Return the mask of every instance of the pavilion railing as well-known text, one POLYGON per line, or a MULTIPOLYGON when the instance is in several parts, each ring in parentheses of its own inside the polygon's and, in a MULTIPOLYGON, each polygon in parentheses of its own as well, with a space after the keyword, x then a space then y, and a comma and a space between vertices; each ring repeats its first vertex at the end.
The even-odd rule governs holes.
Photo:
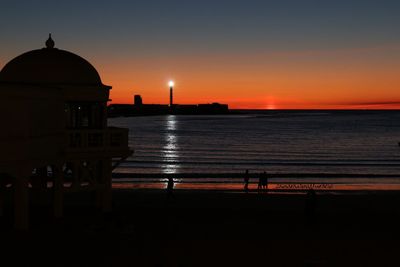
POLYGON ((104 129, 75 129, 67 131, 67 151, 73 152, 88 151, 101 151, 124 150, 128 149, 128 138, 129 130, 124 128, 109 127, 104 129))

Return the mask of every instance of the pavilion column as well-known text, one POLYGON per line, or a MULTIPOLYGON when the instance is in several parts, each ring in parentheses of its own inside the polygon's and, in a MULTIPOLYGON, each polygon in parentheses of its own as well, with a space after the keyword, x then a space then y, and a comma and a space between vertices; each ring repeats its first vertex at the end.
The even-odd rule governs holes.
POLYGON ((73 161, 72 164, 73 169, 72 172, 72 188, 75 190, 79 190, 81 181, 80 180, 80 172, 79 165, 80 165, 78 161, 73 161))
POLYGON ((6 196, 4 196, 6 188, 5 189, 5 184, 0 181, 0 217, 2 217, 4 212, 4 197, 6 196))
POLYGON ((28 230, 29 224, 29 196, 28 179, 28 175, 24 176, 21 172, 15 177, 14 188, 14 226, 16 230, 21 230, 23 231, 28 230))
POLYGON ((62 169, 62 165, 58 164, 59 165, 54 166, 53 172, 54 176, 53 187, 53 191, 54 195, 53 196, 53 200, 54 216, 57 218, 61 218, 63 215, 63 201, 64 195, 63 197, 64 192, 63 177, 62 169))
POLYGON ((103 183, 102 181, 103 186, 102 191, 102 208, 103 212, 111 212, 112 208, 112 179, 111 181, 112 175, 112 163, 111 159, 104 159, 102 162, 102 169, 103 183))
POLYGON ((102 209, 103 203, 103 192, 105 176, 104 171, 103 164, 104 164, 103 160, 100 160, 95 163, 96 169, 95 167, 94 178, 95 182, 94 186, 95 192, 95 202, 96 208, 101 209, 102 209))

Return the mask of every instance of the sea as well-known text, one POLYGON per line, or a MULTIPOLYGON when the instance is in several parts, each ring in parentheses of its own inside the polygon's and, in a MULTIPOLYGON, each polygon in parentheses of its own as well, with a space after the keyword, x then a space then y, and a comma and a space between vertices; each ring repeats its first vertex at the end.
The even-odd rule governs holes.
POLYGON ((239 110, 227 115, 175 115, 109 118, 109 126, 129 128, 129 145, 135 153, 117 166, 113 174, 115 187, 156 188, 165 186, 167 177, 174 177, 176 188, 189 189, 231 189, 240 190, 243 186, 243 177, 245 170, 249 170, 251 177, 251 188, 256 187, 260 173, 265 171, 269 177, 271 189, 307 189, 312 188, 324 190, 400 190, 400 111, 382 111, 360 110, 355 111, 327 110, 306 111, 302 110, 256 110, 239 110))

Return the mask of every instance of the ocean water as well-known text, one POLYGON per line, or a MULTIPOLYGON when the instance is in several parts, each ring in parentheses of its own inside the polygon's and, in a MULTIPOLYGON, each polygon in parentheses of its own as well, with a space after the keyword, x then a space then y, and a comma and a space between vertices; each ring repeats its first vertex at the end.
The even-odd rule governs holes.
POLYGON ((391 175, 391 182, 397 182, 396 174, 400 174, 400 111, 246 111, 232 115, 190 116, 165 116, 118 118, 109 119, 109 125, 130 128, 129 145, 135 150, 134 154, 118 167, 114 173, 134 173, 137 178, 141 174, 179 174, 198 173, 207 178, 208 174, 221 174, 219 181, 229 178, 229 174, 242 173, 247 169, 253 174, 263 171, 280 176, 290 173, 301 174, 305 177, 309 174, 314 174, 322 179, 328 174, 363 175, 367 178, 372 175, 391 175))

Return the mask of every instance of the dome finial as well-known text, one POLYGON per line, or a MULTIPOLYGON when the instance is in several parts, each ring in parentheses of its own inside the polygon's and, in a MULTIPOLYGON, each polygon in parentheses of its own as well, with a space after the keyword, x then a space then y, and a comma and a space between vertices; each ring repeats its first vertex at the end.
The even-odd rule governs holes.
POLYGON ((50 32, 49 37, 45 44, 46 44, 46 48, 50 49, 54 48, 55 44, 54 40, 51 38, 51 34, 50 32))

